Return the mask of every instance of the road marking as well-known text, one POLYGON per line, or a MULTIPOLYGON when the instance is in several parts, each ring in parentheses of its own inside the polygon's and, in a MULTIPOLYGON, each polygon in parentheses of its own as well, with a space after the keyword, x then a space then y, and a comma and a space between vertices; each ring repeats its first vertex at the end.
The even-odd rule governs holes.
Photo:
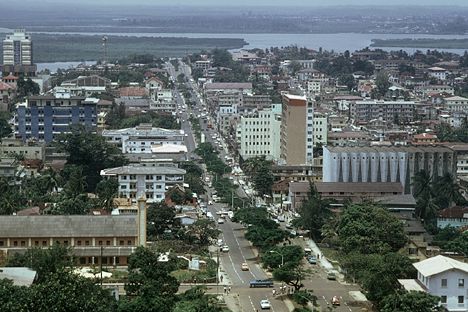
POLYGON ((257 311, 256 310, 255 306, 250 295, 248 297, 252 306, 253 310, 253 311, 257 311))
POLYGON ((236 269, 231 256, 229 253, 228 256, 232 265, 233 269, 238 277, 243 284, 244 282, 244 281, 236 269))

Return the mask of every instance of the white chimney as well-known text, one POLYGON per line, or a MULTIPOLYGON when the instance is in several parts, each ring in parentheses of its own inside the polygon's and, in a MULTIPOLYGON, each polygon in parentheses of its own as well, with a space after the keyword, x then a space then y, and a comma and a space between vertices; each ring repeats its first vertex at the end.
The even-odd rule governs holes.
POLYGON ((138 216, 137 220, 138 240, 138 246, 142 246, 145 247, 146 245, 147 233, 147 213, 146 200, 143 196, 138 199, 138 216))

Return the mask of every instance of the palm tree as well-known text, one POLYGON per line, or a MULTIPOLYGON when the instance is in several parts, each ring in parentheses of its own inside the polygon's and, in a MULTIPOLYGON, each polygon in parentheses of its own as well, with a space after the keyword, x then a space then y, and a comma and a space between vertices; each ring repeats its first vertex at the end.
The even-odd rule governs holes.
POLYGON ((417 172, 412 179, 413 193, 413 194, 416 199, 423 198, 427 198, 431 196, 432 196, 432 178, 427 171, 423 170, 422 170, 418 172, 417 172))
POLYGON ((451 206, 455 203, 456 204, 464 204, 465 201, 463 197, 460 192, 460 187, 457 183, 454 178, 450 173, 447 173, 442 176, 436 178, 433 182, 433 193, 437 195, 437 201, 438 205, 442 208, 446 208, 451 206))

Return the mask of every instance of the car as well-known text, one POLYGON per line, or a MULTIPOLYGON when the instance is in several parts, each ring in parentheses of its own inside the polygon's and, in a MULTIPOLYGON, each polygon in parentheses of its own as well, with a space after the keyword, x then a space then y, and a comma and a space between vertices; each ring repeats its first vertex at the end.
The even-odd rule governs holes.
POLYGON ((277 219, 281 222, 285 222, 285 217, 282 215, 280 215, 280 217, 279 215, 277 219))
POLYGON ((249 282, 249 286, 250 288, 261 287, 273 287, 273 281, 269 279, 265 279, 267 280, 252 280, 249 282))
POLYGON ((210 199, 210 201, 208 201, 208 205, 213 205, 213 203, 210 199))
POLYGON ((224 252, 229 252, 229 246, 225 245, 221 247, 221 251, 224 252))
POLYGON ((244 271, 248 271, 249 269, 249 268, 248 264, 245 262, 241 264, 241 270, 244 271))
POLYGON ((290 223, 286 223, 285 228, 288 229, 293 229, 293 227, 290 223))
POLYGON ((336 276, 335 272, 328 272, 327 275, 327 279, 330 280, 336 280, 336 276))
POLYGON ((222 247, 224 244, 224 243, 223 239, 218 239, 217 241, 217 245, 218 247, 222 247))
POLYGON ((331 301, 333 306, 340 306, 340 300, 338 296, 333 296, 331 301))
POLYGON ((311 264, 317 264, 317 260, 316 256, 312 255, 311 255, 307 257, 307 261, 311 264))
POLYGON ((262 310, 265 309, 271 309, 271 305, 269 301, 270 300, 265 299, 260 301, 260 306, 262 310))
POLYGON ((217 223, 220 224, 224 224, 225 220, 222 218, 218 218, 217 223))

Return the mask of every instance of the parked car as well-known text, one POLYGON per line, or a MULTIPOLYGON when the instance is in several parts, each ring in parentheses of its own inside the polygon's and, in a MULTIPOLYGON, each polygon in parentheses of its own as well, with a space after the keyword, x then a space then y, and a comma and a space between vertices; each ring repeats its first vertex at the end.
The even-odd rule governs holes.
POLYGON ((333 297, 331 301, 333 306, 340 306, 340 300, 338 296, 333 296, 333 297))
POLYGON ((221 251, 224 252, 229 252, 229 246, 225 245, 221 247, 221 251))
POLYGON ((308 262, 311 264, 317 264, 317 260, 316 256, 312 255, 311 255, 307 257, 308 262))
POLYGON ((260 301, 260 306, 262 310, 265 309, 271 309, 271 305, 269 301, 270 300, 265 299, 260 301))
POLYGON ((247 271, 249 270, 249 266, 248 265, 245 261, 243 264, 242 262, 241 269, 243 271, 247 271))
POLYGON ((327 275, 327 279, 330 280, 336 280, 336 273, 334 272, 328 272, 327 275))
POLYGON ((224 224, 225 220, 222 218, 218 218, 217 223, 220 224, 224 224))

